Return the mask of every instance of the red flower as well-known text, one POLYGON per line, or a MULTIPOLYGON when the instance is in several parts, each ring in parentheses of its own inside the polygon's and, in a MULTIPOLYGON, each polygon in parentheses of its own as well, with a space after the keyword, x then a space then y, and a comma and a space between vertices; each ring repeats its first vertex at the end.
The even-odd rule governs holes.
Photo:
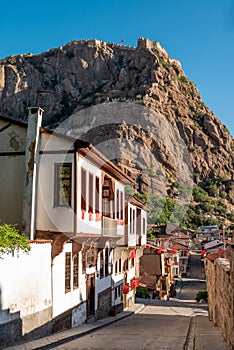
POLYGON ((136 256, 136 252, 134 248, 133 250, 131 250, 129 258, 130 257, 131 258, 135 258, 136 256))
POLYGON ((163 251, 162 247, 161 249, 160 247, 157 251, 158 254, 161 254, 163 251))

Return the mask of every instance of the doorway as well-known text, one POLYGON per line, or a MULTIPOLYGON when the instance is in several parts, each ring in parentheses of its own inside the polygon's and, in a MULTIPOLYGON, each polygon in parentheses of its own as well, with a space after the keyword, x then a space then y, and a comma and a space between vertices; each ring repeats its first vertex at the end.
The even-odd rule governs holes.
POLYGON ((87 318, 95 314, 95 275, 93 274, 89 275, 87 275, 87 295, 87 318))

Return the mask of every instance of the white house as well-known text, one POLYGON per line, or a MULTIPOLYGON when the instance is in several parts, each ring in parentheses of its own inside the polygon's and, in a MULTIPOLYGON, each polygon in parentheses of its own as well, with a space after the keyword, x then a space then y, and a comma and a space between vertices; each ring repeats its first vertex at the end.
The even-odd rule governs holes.
MULTIPOLYGON (((111 310, 121 310, 128 307, 134 300, 134 289, 123 295, 124 288, 128 282, 130 286, 139 273, 139 258, 143 252, 143 247, 146 243, 147 209, 137 198, 125 199, 125 185, 134 185, 133 181, 89 143, 68 136, 55 133, 41 127, 43 111, 39 108, 30 108, 28 124, 0 117, 0 167, 5 170, 0 172, 0 189, 2 199, 0 203, 0 219, 4 222, 18 225, 29 238, 36 242, 42 241, 50 243, 50 262, 41 268, 40 275, 50 274, 50 293, 46 299, 50 300, 50 314, 45 322, 49 325, 46 332, 81 324, 90 318, 96 319, 109 315, 111 310)), ((21 270, 18 275, 24 280, 27 271, 21 270)), ((35 270, 34 278, 39 280, 39 271, 35 270)), ((21 312, 21 304, 17 304, 17 312, 21 312)), ((33 317, 34 313, 33 309, 27 316, 33 317)), ((4 307, 9 310, 9 305, 5 301, 4 307)), ((40 252, 42 261, 45 253, 40 252)), ((29 329, 29 334, 33 334, 33 329, 29 329)), ((37 303, 37 294, 33 302, 37 303)), ((6 284, 5 280, 1 283, 6 284)))

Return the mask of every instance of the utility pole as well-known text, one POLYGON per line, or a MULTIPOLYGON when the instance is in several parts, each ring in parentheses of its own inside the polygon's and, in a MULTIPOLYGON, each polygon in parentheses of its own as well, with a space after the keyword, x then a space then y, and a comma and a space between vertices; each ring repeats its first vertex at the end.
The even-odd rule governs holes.
POLYGON ((223 222, 223 235, 224 249, 223 247, 224 251, 224 258, 226 258, 226 249, 225 234, 225 227, 223 222))

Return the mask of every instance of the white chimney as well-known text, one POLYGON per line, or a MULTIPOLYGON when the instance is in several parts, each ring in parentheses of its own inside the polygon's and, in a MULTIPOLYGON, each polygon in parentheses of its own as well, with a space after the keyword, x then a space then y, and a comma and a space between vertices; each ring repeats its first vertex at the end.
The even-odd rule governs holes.
POLYGON ((26 140, 25 159, 25 171, 23 199, 22 216, 22 228, 23 232, 27 235, 30 240, 35 238, 35 197, 36 193, 37 173, 38 162, 39 158, 40 140, 40 129, 42 122, 43 109, 39 107, 30 107, 29 109, 28 124, 26 140))

